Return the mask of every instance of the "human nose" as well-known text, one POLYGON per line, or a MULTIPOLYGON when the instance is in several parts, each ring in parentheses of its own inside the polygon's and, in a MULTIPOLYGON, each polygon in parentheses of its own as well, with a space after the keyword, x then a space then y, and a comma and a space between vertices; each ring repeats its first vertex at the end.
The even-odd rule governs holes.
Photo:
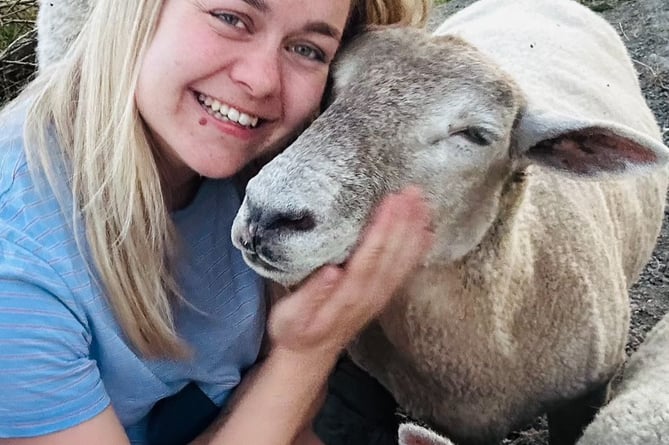
POLYGON ((248 93, 256 97, 265 97, 277 94, 281 88, 280 63, 280 52, 275 45, 256 45, 243 52, 231 71, 231 76, 232 80, 244 86, 248 93))

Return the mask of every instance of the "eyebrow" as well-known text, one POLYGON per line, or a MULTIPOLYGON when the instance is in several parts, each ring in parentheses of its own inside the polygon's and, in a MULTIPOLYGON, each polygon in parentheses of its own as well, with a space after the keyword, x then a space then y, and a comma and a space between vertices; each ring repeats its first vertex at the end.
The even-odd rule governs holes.
POLYGON ((342 33, 336 28, 325 22, 310 22, 305 26, 305 30, 309 32, 319 33, 332 38, 338 41, 340 40, 342 33))
POLYGON ((263 0, 242 0, 246 3, 252 7, 262 12, 268 12, 270 9, 266 2, 263 0))
MULTIPOLYGON (((325 22, 310 22, 305 27, 305 31, 321 34, 333 38, 338 41, 341 39, 342 32, 336 28, 325 22)), ((269 12, 270 8, 265 0, 242 0, 250 6, 264 13, 269 12)))

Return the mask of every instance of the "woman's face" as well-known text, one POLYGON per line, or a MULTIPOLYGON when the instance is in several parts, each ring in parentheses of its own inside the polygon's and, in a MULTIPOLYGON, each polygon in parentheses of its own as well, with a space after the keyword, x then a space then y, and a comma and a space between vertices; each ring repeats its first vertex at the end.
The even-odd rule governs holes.
POLYGON ((337 51, 350 6, 350 0, 165 0, 156 32, 142 63, 135 97, 139 111, 149 128, 158 146, 161 167, 167 179, 178 184, 197 175, 214 178, 231 176, 258 155, 283 146, 317 113, 328 75, 329 63, 337 51))

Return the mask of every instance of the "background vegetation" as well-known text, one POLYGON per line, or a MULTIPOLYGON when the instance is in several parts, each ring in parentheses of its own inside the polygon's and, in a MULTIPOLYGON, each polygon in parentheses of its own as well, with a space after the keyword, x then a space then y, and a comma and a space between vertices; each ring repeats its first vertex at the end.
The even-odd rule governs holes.
POLYGON ((0 0, 0 105, 15 96, 23 85, 31 78, 36 68, 35 55, 36 32, 34 28, 34 22, 37 9, 36 0, 0 0))

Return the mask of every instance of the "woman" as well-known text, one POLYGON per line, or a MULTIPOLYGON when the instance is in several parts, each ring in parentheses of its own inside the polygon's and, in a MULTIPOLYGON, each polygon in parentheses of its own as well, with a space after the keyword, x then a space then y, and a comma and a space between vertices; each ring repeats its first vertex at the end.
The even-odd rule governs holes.
POLYGON ((345 266, 326 266, 273 307, 267 320, 261 282, 243 263, 229 241, 230 224, 240 202, 239 185, 253 161, 282 149, 318 113, 331 62, 342 42, 366 25, 421 21, 427 4, 408 0, 368 0, 333 2, 329 0, 135 0, 97 2, 78 40, 63 61, 39 76, 2 116, 0 167, 0 430, 0 445, 164 443, 185 443, 199 433, 195 443, 228 444, 319 443, 308 426, 320 402, 325 382, 343 347, 380 309, 429 245, 428 213, 417 191, 409 190, 385 199, 357 251, 345 266), (258 360, 265 325, 267 352, 258 360), (173 406, 199 407, 184 411, 173 406))

